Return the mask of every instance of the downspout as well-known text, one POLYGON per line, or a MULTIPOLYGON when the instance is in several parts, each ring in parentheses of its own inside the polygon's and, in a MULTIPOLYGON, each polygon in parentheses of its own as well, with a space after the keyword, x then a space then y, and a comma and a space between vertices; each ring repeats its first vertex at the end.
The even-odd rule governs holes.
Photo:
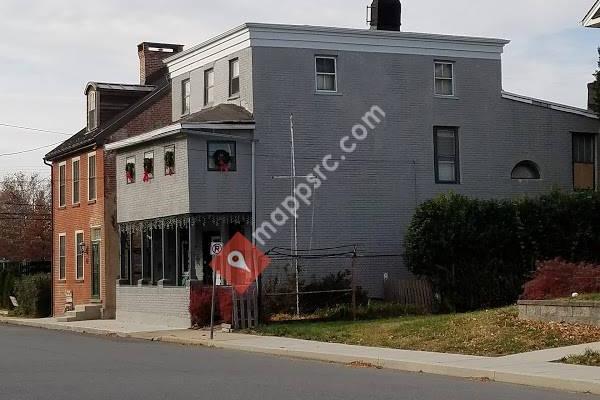
POLYGON ((52 164, 50 163, 44 158, 43 160, 44 164, 50 167, 51 177, 51 192, 50 196, 51 206, 51 259, 50 261, 51 265, 51 316, 55 317, 54 316, 54 269, 53 271, 54 263, 54 209, 54 184, 52 164))

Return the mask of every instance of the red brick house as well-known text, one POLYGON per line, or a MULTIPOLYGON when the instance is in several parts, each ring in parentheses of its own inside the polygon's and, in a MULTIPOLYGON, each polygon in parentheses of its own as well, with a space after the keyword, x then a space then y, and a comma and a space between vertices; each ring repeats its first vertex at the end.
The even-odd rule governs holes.
POLYGON ((140 61, 140 84, 120 84, 91 82, 87 84, 84 93, 87 98, 87 126, 47 154, 44 159, 52 167, 52 241, 53 316, 64 315, 67 299, 87 310, 86 317, 115 318, 115 287, 119 269, 119 238, 116 221, 116 210, 115 157, 104 152, 104 144, 136 135, 171 123, 171 86, 162 59, 182 51, 183 46, 178 45, 144 42, 137 47, 140 61))

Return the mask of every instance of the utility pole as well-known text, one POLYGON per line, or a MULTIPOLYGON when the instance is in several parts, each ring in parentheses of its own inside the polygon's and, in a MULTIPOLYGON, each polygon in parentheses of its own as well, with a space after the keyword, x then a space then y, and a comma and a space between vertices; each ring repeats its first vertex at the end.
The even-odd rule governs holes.
MULTIPOLYGON (((299 279, 298 254, 297 222, 297 217, 298 207, 296 206, 294 210, 293 231, 293 246, 294 264, 296 283, 296 316, 299 318, 300 314, 299 279)), ((290 125, 291 147, 291 195, 293 197, 296 186, 296 173, 295 152, 294 127, 293 114, 290 114, 290 125)))

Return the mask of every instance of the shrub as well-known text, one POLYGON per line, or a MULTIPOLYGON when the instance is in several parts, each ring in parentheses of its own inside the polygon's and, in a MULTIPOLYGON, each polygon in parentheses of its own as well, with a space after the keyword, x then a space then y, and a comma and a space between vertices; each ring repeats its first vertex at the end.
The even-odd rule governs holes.
MULTIPOLYGON (((212 286, 193 285, 191 289, 189 310, 193 326, 203 327, 210 324, 210 320, 212 297, 212 286)), ((232 288, 226 286, 216 287, 215 300, 215 322, 220 322, 231 323, 233 303, 232 294, 232 288)))
POLYGON ((478 200, 450 193, 440 196, 422 204, 417 210, 409 227, 405 240, 405 258, 407 267, 415 274, 429 279, 440 298, 442 309, 448 311, 465 311, 488 307, 502 306, 513 303, 519 296, 523 285, 535 269, 536 261, 560 257, 574 261, 600 261, 600 193, 579 193, 569 194, 554 192, 548 195, 533 199, 503 200, 478 200))
POLYGON ((192 326, 196 326, 201 327, 208 325, 210 323, 211 307, 211 292, 207 290, 193 289, 190 294, 190 304, 189 308, 191 319, 192 326))
POLYGON ((560 259, 556 259, 539 263, 536 271, 533 276, 533 279, 525 284, 523 295, 520 297, 525 300, 538 300, 562 298, 569 297, 576 292, 581 294, 588 293, 600 293, 600 265, 583 263, 570 263, 560 259))
POLYGON ((12 308, 12 304, 8 296, 15 295, 15 281, 16 279, 13 273, 7 270, 4 275, 3 283, 0 289, 0 296, 1 294, 0 303, 0 308, 7 309, 12 308))
MULTIPOLYGON (((391 318, 409 315, 423 315, 416 308, 394 303, 389 303, 376 301, 372 301, 367 304, 358 305, 356 315, 358 320, 367 320, 391 318)), ((348 304, 342 304, 331 308, 320 310, 313 316, 318 319, 335 321, 344 320, 352 320, 354 316, 352 306, 348 304)))
POLYGON ((15 311, 16 315, 35 317, 46 317, 50 315, 51 305, 51 279, 49 274, 35 274, 37 275, 24 276, 15 282, 15 294, 19 305, 15 311))

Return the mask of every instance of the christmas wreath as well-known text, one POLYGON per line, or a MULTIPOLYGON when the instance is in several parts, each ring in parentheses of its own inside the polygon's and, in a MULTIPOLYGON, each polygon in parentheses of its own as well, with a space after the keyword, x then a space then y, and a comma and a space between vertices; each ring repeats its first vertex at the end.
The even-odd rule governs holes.
POLYGON ((144 161, 144 172, 143 181, 146 182, 153 178, 153 158, 145 158, 144 161))
POLYGON ((213 160, 215 165, 218 169, 219 170, 223 172, 228 172, 231 166, 231 161, 232 159, 230 153, 224 150, 221 149, 216 151, 213 154, 213 160))
POLYGON ((173 175, 174 173, 175 167, 175 163, 174 152, 172 151, 166 151, 164 155, 165 171, 165 175, 173 175))
POLYGON ((133 183, 135 180, 135 164, 133 163, 127 163, 125 168, 127 183, 133 183))

